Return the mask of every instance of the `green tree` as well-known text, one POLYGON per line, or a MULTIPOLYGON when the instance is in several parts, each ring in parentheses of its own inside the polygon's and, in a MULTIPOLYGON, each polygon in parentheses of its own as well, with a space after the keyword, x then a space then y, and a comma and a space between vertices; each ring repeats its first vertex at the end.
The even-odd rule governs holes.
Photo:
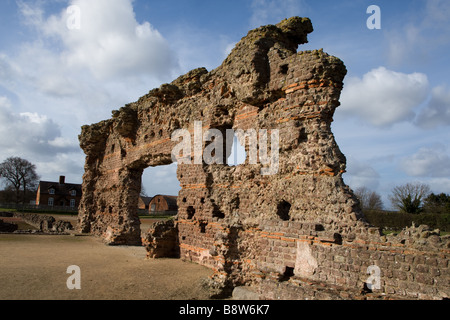
POLYGON ((431 193, 429 196, 424 199, 424 210, 429 213, 450 213, 450 195, 448 195, 444 193, 437 194, 431 193))
POLYGON ((413 214, 417 214, 423 211, 423 201, 430 193, 430 188, 427 184, 419 183, 408 183, 401 186, 396 186, 392 191, 392 195, 390 196, 390 200, 393 206, 401 212, 409 213, 413 214))

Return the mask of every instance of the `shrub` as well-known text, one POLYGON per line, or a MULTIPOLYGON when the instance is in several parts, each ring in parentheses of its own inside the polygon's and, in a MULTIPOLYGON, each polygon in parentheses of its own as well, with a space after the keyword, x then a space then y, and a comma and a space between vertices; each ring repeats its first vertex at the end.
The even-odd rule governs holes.
POLYGON ((365 210, 364 214, 367 220, 371 225, 382 228, 390 228, 400 230, 406 227, 410 227, 413 223, 417 225, 425 224, 434 229, 439 229, 442 231, 450 231, 450 214, 422 213, 418 214, 414 214, 399 212, 395 212, 376 210, 365 210))

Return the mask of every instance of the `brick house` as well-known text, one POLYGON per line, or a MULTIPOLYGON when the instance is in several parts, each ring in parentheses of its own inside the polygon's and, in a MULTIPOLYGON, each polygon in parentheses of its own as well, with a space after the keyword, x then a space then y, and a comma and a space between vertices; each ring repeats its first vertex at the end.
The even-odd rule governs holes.
POLYGON ((53 207, 69 207, 75 209, 79 206, 82 194, 82 188, 81 184, 73 184, 65 182, 65 176, 60 176, 59 182, 40 181, 39 186, 37 191, 36 202, 36 206, 46 207, 44 206, 53 207))
POLYGON ((178 211, 177 200, 177 196, 161 195, 156 195, 156 196, 152 198, 149 204, 150 213, 175 213, 178 211))
POLYGON ((138 202, 138 209, 141 211, 146 211, 147 214, 149 212, 150 204, 150 203, 153 198, 154 197, 150 197, 140 196, 138 202))

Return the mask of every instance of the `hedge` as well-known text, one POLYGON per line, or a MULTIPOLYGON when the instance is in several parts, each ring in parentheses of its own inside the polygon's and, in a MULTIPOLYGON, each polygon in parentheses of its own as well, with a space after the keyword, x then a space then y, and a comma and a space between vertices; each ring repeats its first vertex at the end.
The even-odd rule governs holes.
POLYGON ((375 210, 367 210, 363 212, 369 223, 374 226, 384 228, 391 228, 396 230, 400 230, 406 227, 410 227, 413 223, 417 226, 422 224, 427 225, 431 228, 443 231, 450 231, 450 214, 423 213, 419 214, 412 214, 406 213, 375 210))

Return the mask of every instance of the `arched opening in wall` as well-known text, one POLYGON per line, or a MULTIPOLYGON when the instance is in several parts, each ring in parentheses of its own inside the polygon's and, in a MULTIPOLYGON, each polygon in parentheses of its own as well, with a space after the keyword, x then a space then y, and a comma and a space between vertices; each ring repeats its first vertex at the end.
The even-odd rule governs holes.
POLYGON ((279 202, 277 206, 277 214, 281 220, 286 221, 290 220, 290 216, 291 204, 288 202, 284 200, 280 202, 279 202))
POLYGON ((147 230, 150 225, 154 222, 154 218, 159 218, 164 219, 168 216, 176 215, 178 210, 177 203, 178 194, 181 188, 177 176, 177 164, 174 163, 169 165, 162 165, 154 167, 148 167, 143 171, 141 181, 141 190, 138 201, 138 212, 141 223, 141 230, 147 230))

